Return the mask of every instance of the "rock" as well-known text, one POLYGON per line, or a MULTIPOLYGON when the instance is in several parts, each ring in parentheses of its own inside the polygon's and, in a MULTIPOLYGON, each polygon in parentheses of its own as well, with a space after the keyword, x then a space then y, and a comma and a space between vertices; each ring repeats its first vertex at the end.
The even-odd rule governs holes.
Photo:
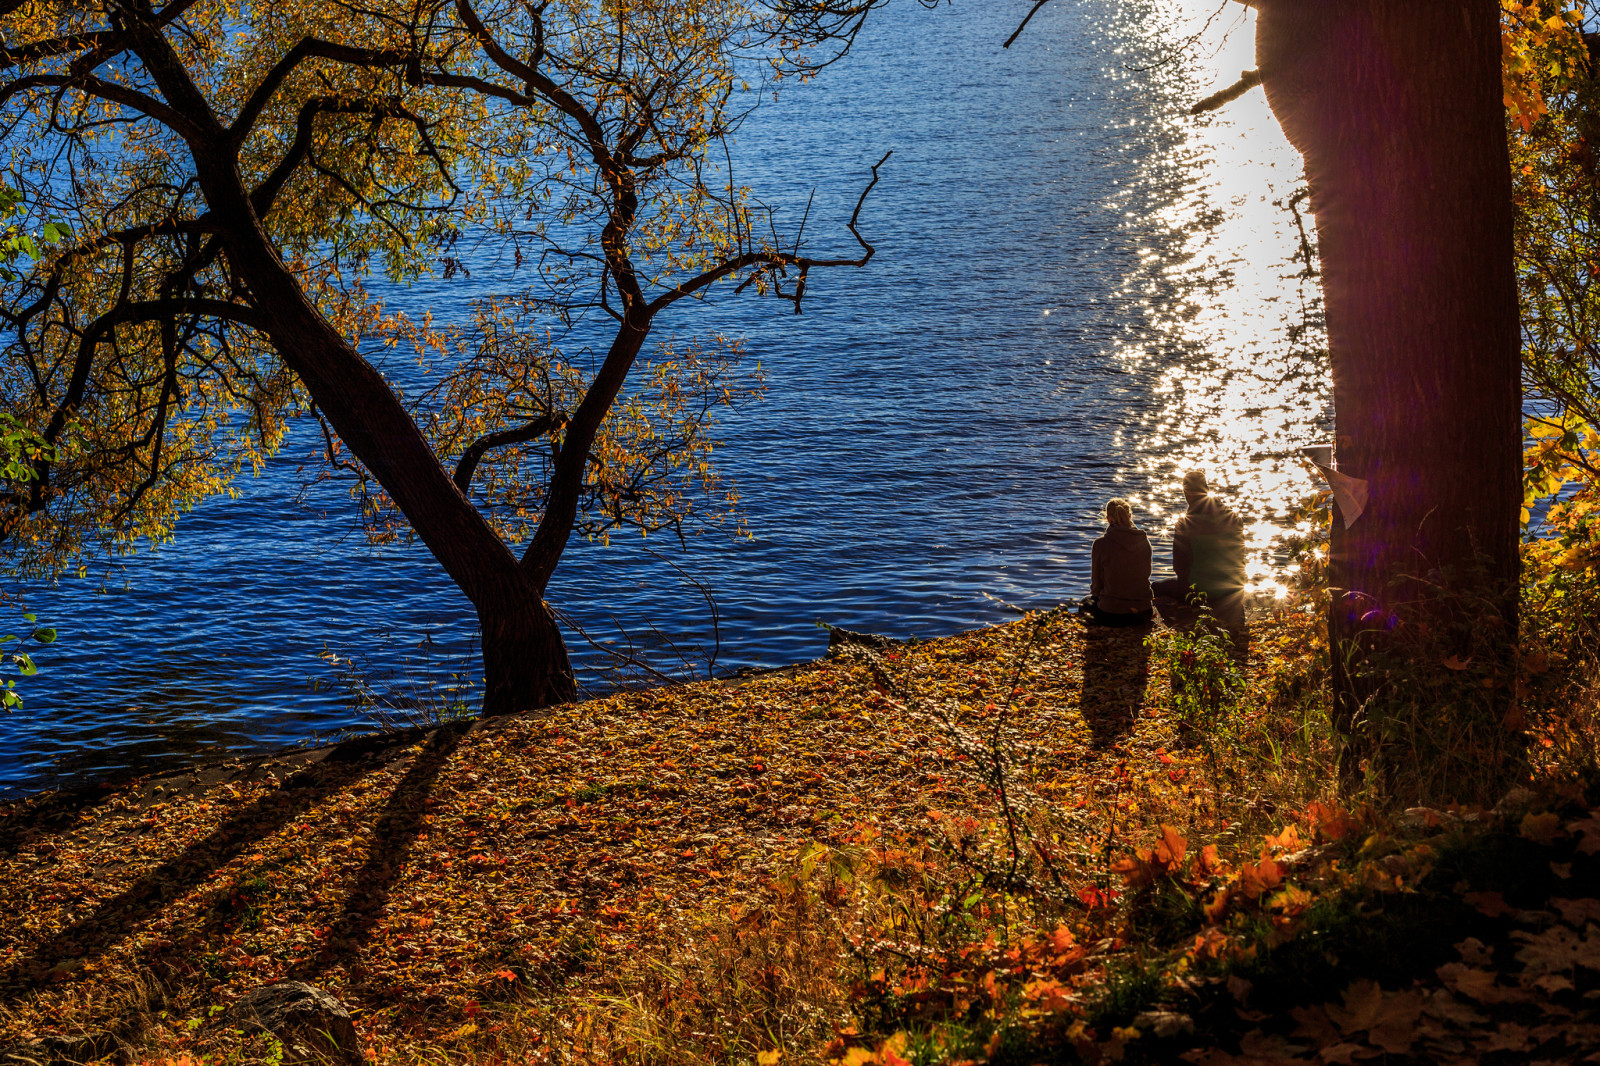
POLYGON ((854 632, 833 626, 826 626, 829 633, 829 652, 831 653, 842 647, 853 645, 871 648, 887 648, 903 642, 893 638, 879 635, 854 632))
POLYGON ((1194 1029, 1193 1019, 1188 1015, 1180 1013, 1163 1011, 1145 1011, 1136 1016, 1133 1023, 1135 1028, 1146 1031, 1153 1031, 1158 1038, 1165 1039, 1184 1033, 1192 1033, 1194 1029))
POLYGON ((285 1062, 333 1062, 359 1066, 364 1062, 359 1040, 348 1011, 339 1000, 327 992, 299 981, 284 981, 257 989, 238 1000, 218 1017, 218 1024, 244 1030, 248 1033, 268 1033, 283 1045, 285 1062))
POLYGON ((77 1036, 51 1035, 0 1047, 0 1066, 74 1066, 105 1061, 125 1063, 131 1060, 131 1049, 115 1035, 104 1031, 77 1036))

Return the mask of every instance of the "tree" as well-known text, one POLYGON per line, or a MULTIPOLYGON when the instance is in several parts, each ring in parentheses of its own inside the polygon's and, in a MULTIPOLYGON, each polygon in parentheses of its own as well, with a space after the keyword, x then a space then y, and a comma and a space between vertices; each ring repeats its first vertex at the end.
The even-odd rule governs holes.
POLYGON ((1524 4, 1509 1, 1504 7, 1504 72, 1516 213, 1516 264, 1522 308, 1524 384, 1534 409, 1529 426, 1533 439, 1524 499, 1528 506, 1557 493, 1567 481, 1600 482, 1600 297, 1596 287, 1596 264, 1600 259, 1600 200, 1596 199, 1597 163, 1594 145, 1600 136, 1600 87, 1591 50, 1600 47, 1600 37, 1583 34, 1587 5, 1574 9, 1545 0, 1524 4))
POLYGON ((1220 106, 1260 83, 1284 132, 1304 158, 1319 243, 1333 390, 1336 472, 1349 480, 1351 508, 1334 516, 1329 575, 1334 593, 1329 618, 1335 724, 1351 741, 1342 764, 1348 780, 1385 730, 1409 731, 1415 765, 1435 761, 1427 772, 1446 791, 1462 783, 1459 771, 1486 760, 1491 789, 1516 762, 1506 757, 1513 711, 1521 489, 1521 403, 1517 291, 1512 266, 1512 203, 1502 100, 1499 7, 1493 0, 1425 4, 1361 0, 1240 0, 1257 9, 1257 70, 1196 105, 1195 112, 1220 106), (1408 722, 1382 708, 1401 672, 1424 697, 1408 722), (1447 731, 1415 718, 1460 711, 1450 743, 1435 743, 1447 731))
POLYGON ((1329 620, 1336 716, 1344 732, 1354 733, 1373 694, 1373 675, 1362 662, 1401 639, 1396 629, 1443 626, 1441 594, 1479 582, 1492 608, 1475 620, 1477 646, 1410 666, 1421 673, 1472 667, 1473 680, 1494 696, 1485 706, 1509 713, 1513 688, 1521 481, 1521 406, 1518 305, 1512 262, 1512 201, 1502 102, 1498 5, 1489 0, 1423 5, 1364 0, 1261 0, 1256 34, 1260 76, 1274 114, 1304 159, 1319 242, 1333 383, 1337 469, 1365 483, 1366 503, 1357 513, 1335 515, 1329 576, 1335 592, 1329 620))
POLYGON ((722 280, 786 297, 798 313, 811 268, 866 265, 874 251, 856 227, 876 166, 848 225, 860 251, 826 259, 805 254, 714 161, 752 95, 839 58, 875 0, 607 0, 372 0, 196 0, 37 1, 0 7, 5 76, 0 85, 0 128, 10 173, 35 210, 72 217, 77 236, 6 292, 5 406, 62 454, 38 458, 31 480, 12 480, 0 531, 23 564, 45 569, 94 546, 170 536, 175 516, 281 446, 289 417, 309 413, 323 426, 328 464, 353 474, 371 526, 380 532, 392 507, 477 609, 489 715, 567 701, 576 692, 562 637, 543 596, 573 529, 677 525, 692 511, 691 489, 711 487, 704 417, 732 398, 718 346, 681 346, 641 358, 659 314, 722 280), (387 314, 363 284, 379 270, 395 280, 459 267, 462 243, 477 240, 537 269, 538 285, 479 307, 474 329, 454 332, 387 314), (410 343, 432 366, 405 396, 360 345, 410 343), (587 363, 561 351, 562 329, 581 315, 609 315, 614 327, 604 353, 587 363))

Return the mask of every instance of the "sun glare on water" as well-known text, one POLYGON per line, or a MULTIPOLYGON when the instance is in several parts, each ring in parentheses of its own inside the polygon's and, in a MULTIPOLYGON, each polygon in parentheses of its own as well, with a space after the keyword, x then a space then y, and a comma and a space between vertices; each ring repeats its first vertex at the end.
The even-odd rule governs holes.
POLYGON ((1307 210, 1301 159, 1285 139, 1258 87, 1208 115, 1189 116, 1186 106, 1234 82, 1254 64, 1253 17, 1237 5, 1188 0, 1177 15, 1130 20, 1124 32, 1147 38, 1146 52, 1166 62, 1133 75, 1148 80, 1165 101, 1151 113, 1172 150, 1155 154, 1133 187, 1114 190, 1109 198, 1125 216, 1151 205, 1138 224, 1161 235, 1161 254, 1142 248, 1137 267, 1123 279, 1122 294, 1145 318, 1145 327, 1117 344, 1113 357, 1129 370, 1162 368, 1152 401, 1131 412, 1124 433, 1153 492, 1135 501, 1149 530, 1167 529, 1184 507, 1175 482, 1185 469, 1204 469, 1213 487, 1246 517, 1252 587, 1257 593, 1282 594, 1272 547, 1286 532, 1290 508, 1318 488, 1298 449, 1328 440, 1331 422, 1316 278, 1308 272, 1300 233, 1315 241, 1314 223, 1307 210))

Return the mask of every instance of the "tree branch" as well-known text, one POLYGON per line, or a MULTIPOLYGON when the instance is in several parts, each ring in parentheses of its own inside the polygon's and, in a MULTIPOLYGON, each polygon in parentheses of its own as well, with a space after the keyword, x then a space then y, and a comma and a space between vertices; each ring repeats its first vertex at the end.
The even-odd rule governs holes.
POLYGON ((161 123, 187 139, 201 136, 200 129, 176 110, 159 100, 133 89, 87 75, 31 75, 9 83, 0 93, 0 105, 13 97, 37 88, 76 89, 96 97, 131 108, 161 123))
POLYGON ((415 63, 416 56, 404 51, 361 49, 313 38, 302 38, 278 61, 252 93, 228 129, 228 136, 236 145, 243 141, 281 84, 298 65, 309 57, 323 58, 358 67, 387 67, 415 63))
POLYGON ((1189 109, 1188 114, 1195 115, 1220 108, 1241 96, 1250 89, 1262 83, 1260 70, 1242 71, 1240 78, 1236 83, 1205 98, 1196 103, 1189 109))
POLYGON ((1050 0, 1037 0, 1010 37, 1004 43, 1002 47, 1007 50, 1018 38, 1034 16, 1050 0))
MULTIPOLYGON (((663 293, 648 305, 647 312, 651 316, 680 299, 748 266, 764 266, 768 267, 797 266, 800 270, 796 290, 791 297, 799 314, 807 272, 814 267, 864 267, 875 253, 875 248, 862 237, 857 226, 860 212, 868 195, 879 180, 878 170, 892 155, 891 149, 871 168, 872 178, 860 195, 847 226, 865 252, 856 259, 816 259, 791 253, 748 253, 725 262, 710 270, 663 293)), ((738 287, 742 289, 757 275, 753 275, 738 287)))
MULTIPOLYGON (((42 438, 52 444, 56 443, 73 411, 82 401, 96 350, 104 337, 118 325, 166 318, 184 314, 207 315, 239 323, 266 334, 266 320, 252 309, 220 300, 202 297, 177 297, 146 301, 127 302, 127 277, 132 273, 130 264, 126 270, 122 296, 117 306, 99 317, 84 330, 68 387, 42 438)), ((44 456, 34 461, 36 474, 28 507, 30 513, 44 507, 44 491, 48 482, 51 460, 44 456)))
POLYGON ((468 493, 473 475, 484 454, 491 449, 523 443, 537 439, 560 425, 565 420, 562 416, 546 415, 534 420, 519 428, 488 434, 475 440, 464 451, 457 465, 453 479, 456 485, 464 495, 468 493))

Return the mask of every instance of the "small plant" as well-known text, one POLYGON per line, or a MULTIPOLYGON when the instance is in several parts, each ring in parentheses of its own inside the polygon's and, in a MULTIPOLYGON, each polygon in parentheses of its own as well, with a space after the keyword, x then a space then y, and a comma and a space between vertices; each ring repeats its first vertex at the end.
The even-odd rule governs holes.
POLYGON ((1233 639, 1208 617, 1188 630, 1163 630, 1146 638, 1146 645, 1167 669, 1171 694, 1171 711, 1185 729, 1197 735, 1203 744, 1212 743, 1238 711, 1238 701, 1245 688, 1245 678, 1235 658, 1233 639))
MULTIPOLYGON (((368 718, 379 731, 392 732, 418 728, 434 728, 474 717, 476 712, 472 698, 474 680, 465 669, 449 672, 447 682, 438 682, 433 640, 426 638, 421 642, 422 661, 408 660, 403 671, 376 672, 368 661, 353 655, 344 655, 326 646, 317 655, 333 669, 333 686, 343 691, 351 708, 368 718)), ((320 690, 324 683, 312 678, 312 690, 320 690)))
POLYGON ((1340 730, 1345 748, 1340 769, 1347 780, 1357 768, 1367 788, 1400 804, 1493 803, 1510 784, 1525 779, 1527 768, 1523 716, 1518 706, 1514 638, 1517 628, 1516 597, 1506 595, 1482 564, 1459 571, 1443 568, 1395 579, 1383 612, 1374 612, 1350 641, 1334 649, 1362 701, 1340 730))

